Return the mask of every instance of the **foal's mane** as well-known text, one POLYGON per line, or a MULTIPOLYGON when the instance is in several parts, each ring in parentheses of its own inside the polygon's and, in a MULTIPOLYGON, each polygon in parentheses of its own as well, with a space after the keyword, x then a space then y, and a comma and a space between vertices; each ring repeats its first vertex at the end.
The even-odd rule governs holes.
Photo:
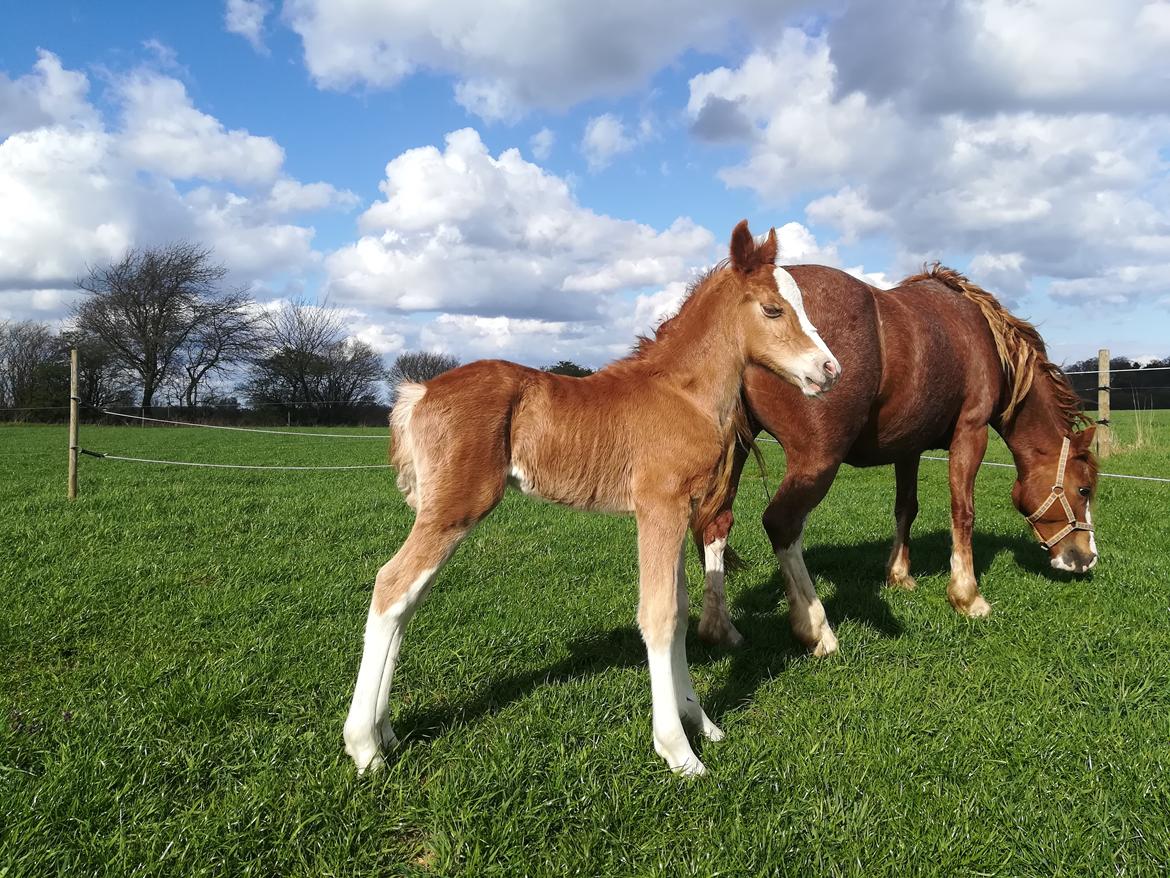
POLYGON ((1038 377, 1048 384, 1052 397, 1070 432, 1082 429, 1090 422, 1082 409, 1080 400, 1062 370, 1048 359, 1045 345, 1037 330, 1031 323, 1012 314, 994 296, 958 272, 935 262, 922 273, 905 279, 899 286, 925 280, 936 280, 976 304, 990 327, 1000 359, 1011 388, 1009 401, 1001 416, 1005 423, 1009 423, 1038 377))
POLYGON ((662 341, 669 335, 675 320, 699 290, 716 277, 729 263, 729 259, 725 259, 712 266, 688 284, 686 291, 678 308, 675 313, 663 319, 653 331, 653 336, 640 334, 631 353, 631 359, 642 359, 651 352, 656 343, 662 341))

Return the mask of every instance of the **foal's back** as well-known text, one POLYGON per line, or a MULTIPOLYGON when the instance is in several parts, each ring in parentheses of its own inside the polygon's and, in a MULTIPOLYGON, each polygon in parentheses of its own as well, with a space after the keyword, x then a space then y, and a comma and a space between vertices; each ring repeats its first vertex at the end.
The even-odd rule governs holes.
POLYGON ((633 489, 641 473, 668 454, 672 471, 696 482, 682 487, 690 493, 701 493, 722 446, 715 424, 705 429, 703 412, 687 411, 688 401, 670 387, 625 368, 610 368, 582 378, 557 375, 501 360, 483 360, 464 365, 427 382, 425 394, 413 410, 411 421, 420 434, 428 436, 427 457, 434 460, 427 468, 433 475, 442 472, 451 490, 468 484, 467 473, 475 473, 474 484, 494 506, 508 482, 527 494, 577 508, 617 513, 633 513, 633 489))

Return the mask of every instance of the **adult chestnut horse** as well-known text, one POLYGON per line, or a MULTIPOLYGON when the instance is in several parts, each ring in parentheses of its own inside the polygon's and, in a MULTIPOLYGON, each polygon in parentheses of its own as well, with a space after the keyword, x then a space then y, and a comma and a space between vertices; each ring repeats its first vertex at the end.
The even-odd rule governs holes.
POLYGON ((441 568, 468 532, 496 506, 509 482, 526 493, 578 508, 636 516, 640 586, 638 620, 647 649, 652 691, 654 747, 674 771, 697 775, 705 770, 691 748, 681 722, 693 722, 706 737, 717 741, 723 734, 704 714, 692 687, 684 648, 688 616, 683 554, 688 526, 703 527, 715 518, 729 489, 737 436, 746 425, 741 399, 744 370, 753 363, 805 393, 818 394, 835 383, 840 367, 808 324, 799 302, 777 286, 775 231, 758 246, 744 221, 733 232, 728 263, 712 271, 695 286, 676 316, 628 357, 582 379, 560 376, 501 361, 478 361, 443 374, 424 384, 402 384, 391 418, 393 460, 398 468, 398 485, 417 514, 412 530, 397 554, 378 571, 365 632, 364 650, 344 734, 347 750, 361 771, 381 765, 383 749, 396 743, 386 713, 392 677, 405 626, 441 568))
MULTIPOLYGON (((989 425, 999 432, 1013 455, 1018 475, 1011 499, 1029 521, 1055 569, 1084 574, 1097 560, 1090 508, 1098 471, 1090 449, 1093 433, 1065 376, 1050 362, 1036 328, 1006 311, 994 297, 953 270, 937 266, 884 292, 836 269, 812 265, 787 268, 804 295, 808 314, 841 361, 844 377, 830 398, 807 401, 767 373, 750 368, 745 376, 745 391, 754 428, 768 431, 784 446, 788 466, 783 481, 764 513, 763 523, 785 577, 793 631, 817 656, 832 653, 838 646, 803 560, 801 540, 806 518, 825 496, 842 462, 859 467, 894 464, 896 477, 895 537, 887 569, 887 583, 912 590, 908 537, 916 515, 919 456, 928 449, 948 448, 953 550, 948 598, 957 611, 973 617, 988 615, 991 608, 979 591, 972 562, 973 484, 987 446, 989 425)), ((707 585, 699 633, 706 642, 736 645, 742 640, 728 618, 723 589, 723 552, 731 522, 732 488, 722 513, 697 538, 704 543, 707 585)), ((733 478, 736 485, 746 454, 739 451, 733 478)))

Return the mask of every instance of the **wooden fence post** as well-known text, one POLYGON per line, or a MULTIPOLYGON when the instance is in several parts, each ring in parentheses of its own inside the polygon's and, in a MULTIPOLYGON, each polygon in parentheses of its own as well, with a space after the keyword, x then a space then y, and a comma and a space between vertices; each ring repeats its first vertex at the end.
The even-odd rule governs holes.
POLYGON ((78 487, 77 480, 77 470, 79 447, 79 369, 78 349, 72 348, 70 356, 70 410, 69 433, 68 482, 67 495, 69 500, 76 500, 78 487))
POLYGON ((1096 437, 1098 457, 1103 458, 1109 456, 1112 448, 1112 441, 1110 417, 1110 351, 1106 349, 1100 349, 1098 359, 1098 411, 1096 437))

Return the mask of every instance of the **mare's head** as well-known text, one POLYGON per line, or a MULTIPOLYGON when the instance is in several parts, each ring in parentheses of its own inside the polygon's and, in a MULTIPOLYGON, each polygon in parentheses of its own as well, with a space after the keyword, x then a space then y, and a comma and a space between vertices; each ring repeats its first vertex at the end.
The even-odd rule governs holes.
POLYGON ((1096 563, 1098 558, 1090 508, 1097 487, 1097 464, 1091 449, 1095 426, 1065 437, 1060 445, 1029 455, 1025 462, 1017 461, 1018 478, 1013 487, 1012 500, 1017 509, 1028 518, 1041 545, 1049 553, 1051 566, 1057 570, 1080 574, 1088 572, 1096 563))
POLYGON ((839 379, 841 372, 839 364, 806 316, 799 289, 785 270, 776 267, 777 239, 773 228, 762 244, 757 244, 744 219, 734 229, 730 245, 729 271, 736 307, 735 313, 741 327, 747 359, 778 374, 810 396, 815 396, 831 388, 839 379))

